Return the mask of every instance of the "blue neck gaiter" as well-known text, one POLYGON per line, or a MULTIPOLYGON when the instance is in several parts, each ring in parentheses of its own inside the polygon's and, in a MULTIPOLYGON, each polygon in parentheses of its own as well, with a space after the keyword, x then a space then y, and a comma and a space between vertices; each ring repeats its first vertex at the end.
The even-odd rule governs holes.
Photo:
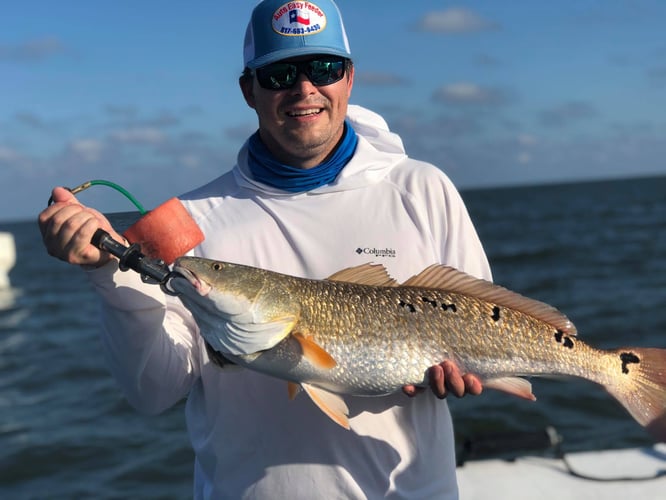
POLYGON ((345 129, 342 140, 330 158, 326 161, 315 167, 308 169, 296 168, 277 161, 262 142, 258 131, 249 138, 249 146, 248 165, 254 180, 282 190, 295 193, 307 191, 333 182, 343 168, 351 159, 355 151, 358 142, 358 138, 350 123, 345 122, 345 129))

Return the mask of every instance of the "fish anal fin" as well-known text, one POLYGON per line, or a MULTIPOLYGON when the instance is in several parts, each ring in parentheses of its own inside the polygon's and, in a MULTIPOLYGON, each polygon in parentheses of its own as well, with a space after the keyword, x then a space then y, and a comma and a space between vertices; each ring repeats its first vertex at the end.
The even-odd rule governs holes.
POLYGON ((300 391, 302 387, 298 384, 293 382, 288 382, 288 396, 290 400, 294 400, 300 391))
POLYGON ((341 396, 311 385, 302 382, 302 387, 316 405, 330 418, 336 423, 349 431, 350 425, 348 417, 349 409, 341 396))
POLYGON ((366 263, 362 265, 344 269, 333 274, 327 280, 374 286, 398 286, 397 281, 391 277, 386 269, 383 265, 366 263))
POLYGON ((569 336, 577 336, 577 331, 573 323, 561 312, 547 304, 524 296, 488 281, 474 277, 449 266, 434 264, 425 269, 420 273, 404 282, 401 286, 432 288, 476 298, 500 307, 505 307, 526 314, 551 325, 569 336))
POLYGON ((532 386, 530 382, 525 379, 518 377, 504 377, 502 378, 497 378, 485 380, 483 382, 483 387, 486 388, 498 390, 527 400, 535 401, 537 399, 532 392, 532 386))
POLYGON ((324 369, 333 369, 338 364, 335 360, 325 349, 320 346, 310 337, 298 332, 293 334, 293 338, 298 342, 302 350, 303 356, 305 358, 316 367, 324 369))

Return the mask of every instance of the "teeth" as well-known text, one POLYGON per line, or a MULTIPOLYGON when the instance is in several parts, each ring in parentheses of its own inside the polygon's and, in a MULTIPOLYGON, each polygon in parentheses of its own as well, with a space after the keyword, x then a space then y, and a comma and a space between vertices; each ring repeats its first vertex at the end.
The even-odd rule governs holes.
POLYGON ((304 116, 319 114, 322 110, 318 108, 315 109, 303 110, 291 112, 286 113, 291 117, 304 116))

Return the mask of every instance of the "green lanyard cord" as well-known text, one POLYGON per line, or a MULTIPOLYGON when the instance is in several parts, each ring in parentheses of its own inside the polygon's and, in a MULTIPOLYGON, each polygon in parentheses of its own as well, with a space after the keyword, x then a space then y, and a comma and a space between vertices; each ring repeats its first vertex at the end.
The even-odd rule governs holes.
MULTIPOLYGON (((71 193, 75 195, 88 188, 95 185, 103 185, 114 189, 122 194, 133 203, 140 213, 141 215, 145 215, 147 212, 134 196, 129 193, 126 189, 112 182, 104 180, 90 180, 74 188, 67 188, 71 193)), ((48 205, 53 204, 53 199, 52 196, 49 200, 48 205)))

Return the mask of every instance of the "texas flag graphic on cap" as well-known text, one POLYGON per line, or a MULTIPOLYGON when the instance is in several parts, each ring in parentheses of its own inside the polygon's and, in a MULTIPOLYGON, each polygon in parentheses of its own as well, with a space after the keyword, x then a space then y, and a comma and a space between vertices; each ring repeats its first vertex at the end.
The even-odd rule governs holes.
POLYGON ((309 12, 299 9, 293 9, 289 11, 289 22, 293 24, 294 23, 298 23, 302 25, 309 26, 310 24, 310 19, 309 12))

